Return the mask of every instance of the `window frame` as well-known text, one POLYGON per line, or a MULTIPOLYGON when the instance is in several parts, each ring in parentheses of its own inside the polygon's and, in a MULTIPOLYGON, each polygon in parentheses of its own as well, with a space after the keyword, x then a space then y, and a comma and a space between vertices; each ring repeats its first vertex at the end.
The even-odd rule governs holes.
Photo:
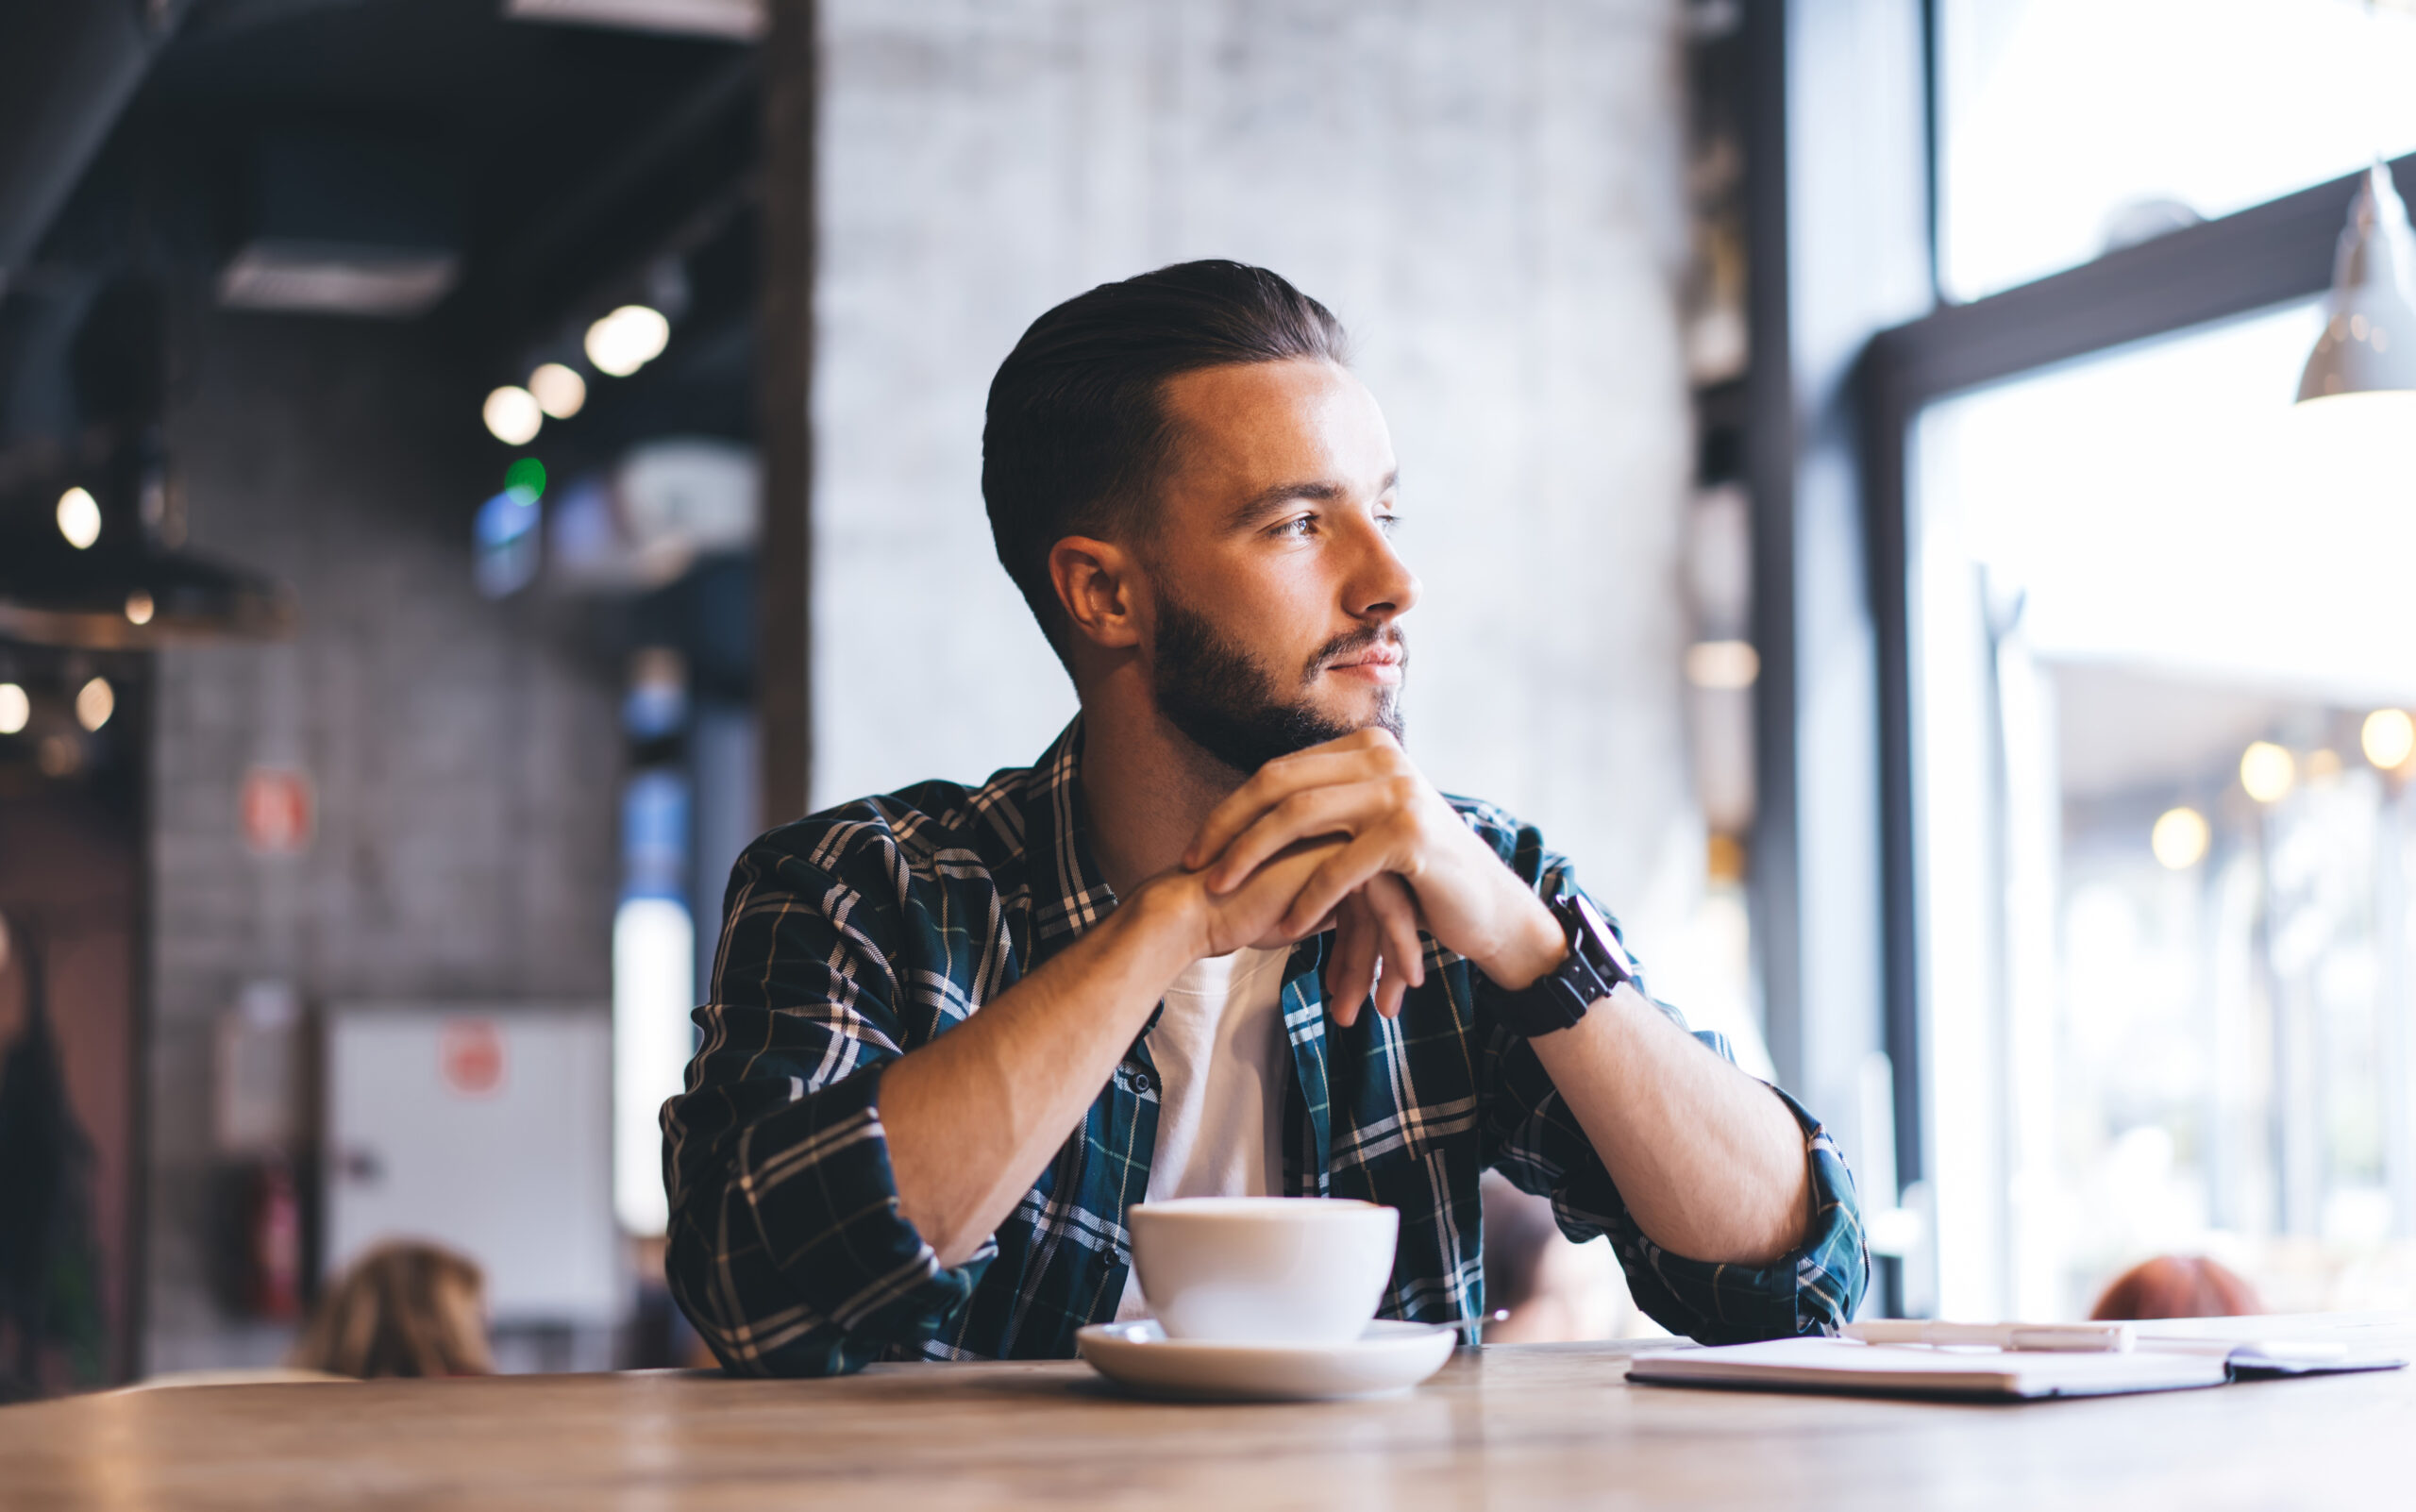
MULTIPOLYGON (((2125 346, 2321 294, 2329 287, 2338 245, 2362 171, 2105 256, 2090 262, 1969 303, 1949 305, 1872 336, 1860 356, 1853 378, 1878 686, 1881 915, 1884 1047, 1896 1068, 1898 1164, 1908 1177, 1930 1168, 1931 1132, 1921 1115, 1927 1090, 1923 1050, 1916 759, 1911 651, 1912 430, 1924 408, 1939 399, 2125 346)), ((2389 163, 2402 196, 2416 197, 2416 153, 2389 163)))

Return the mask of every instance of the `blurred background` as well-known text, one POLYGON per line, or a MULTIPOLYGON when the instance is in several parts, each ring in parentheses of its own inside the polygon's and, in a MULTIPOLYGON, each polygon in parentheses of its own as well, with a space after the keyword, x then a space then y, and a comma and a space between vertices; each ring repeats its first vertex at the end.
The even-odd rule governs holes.
MULTIPOLYGON (((1073 694, 994 558, 978 492, 982 402, 995 366, 1031 318, 1091 284, 1197 256, 1268 264, 1336 310, 1396 433, 1422 604, 1409 741, 1431 776, 1537 821, 1626 924, 1656 991, 1822 1114, 1859 1173, 1888 1312, 2077 1318, 2121 1269, 2159 1253, 2217 1257, 2277 1308, 2416 1305, 2416 1062, 2408 888, 2416 647, 2399 580, 2416 544, 2416 244, 2391 184, 2415 190, 2415 11, 2344 0, 92 0, 0 17, 0 1391, 17 1395, 284 1359, 314 1297, 387 1240, 433 1240, 480 1268, 499 1369, 678 1364, 694 1347, 661 1291, 658 1104, 678 1085, 735 853, 761 828, 859 794, 1028 763, 1074 712, 1073 694)), ((1490 1232, 1504 1337, 1595 1336, 1644 1329, 1601 1248, 1579 1252, 1503 1194, 1490 1232)))

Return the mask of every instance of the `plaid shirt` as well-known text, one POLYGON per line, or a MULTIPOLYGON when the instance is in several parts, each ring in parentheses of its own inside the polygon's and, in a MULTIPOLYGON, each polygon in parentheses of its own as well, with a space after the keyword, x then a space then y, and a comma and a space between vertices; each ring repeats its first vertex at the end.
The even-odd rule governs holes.
MULTIPOLYGON (((977 791, 939 781, 842 806, 768 832, 735 865, 699 1048, 663 1119, 670 1211, 668 1283, 686 1314, 728 1369, 747 1374, 833 1375, 877 1360, 1070 1356, 1077 1328, 1114 1317, 1131 1265, 1125 1209, 1146 1196, 1161 1105, 1145 1030, 1025 1199, 971 1259, 948 1269, 899 1213, 877 1099, 883 1067, 966 1018, 1115 908, 1086 843, 1076 783, 1079 718, 1033 768, 1001 771, 977 791)), ((1525 1041, 1491 1021, 1467 961, 1427 940, 1427 983, 1410 990, 1397 1020, 1367 1012, 1348 1030, 1328 1019, 1321 983, 1329 933, 1294 947, 1281 994, 1292 1066, 1282 1119, 1284 1191, 1371 1200, 1401 1211, 1399 1249, 1383 1317, 1442 1323, 1484 1316, 1479 1174, 1487 1168, 1552 1201, 1561 1229, 1577 1241, 1607 1233, 1639 1305, 1671 1330, 1712 1343, 1830 1331, 1853 1314, 1868 1265, 1851 1177, 1830 1139, 1800 1106, 1814 1208, 1802 1251, 1766 1268, 1704 1264, 1660 1249, 1635 1224, 1602 1164, 1525 1041)), ((1537 832, 1482 802, 1451 801, 1520 878, 1548 898, 1572 884, 1537 832)))

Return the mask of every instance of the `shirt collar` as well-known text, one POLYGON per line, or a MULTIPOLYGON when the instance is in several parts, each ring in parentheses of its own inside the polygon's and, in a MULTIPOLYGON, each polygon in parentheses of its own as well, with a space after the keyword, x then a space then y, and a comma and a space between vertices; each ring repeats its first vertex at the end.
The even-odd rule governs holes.
POLYGON ((1117 899, 1100 871, 1090 846, 1078 778, 1084 724, 1079 713, 1032 767, 1030 798, 1025 817, 1027 854, 1033 897, 1032 933, 1034 962, 1052 954, 1114 911, 1117 899))

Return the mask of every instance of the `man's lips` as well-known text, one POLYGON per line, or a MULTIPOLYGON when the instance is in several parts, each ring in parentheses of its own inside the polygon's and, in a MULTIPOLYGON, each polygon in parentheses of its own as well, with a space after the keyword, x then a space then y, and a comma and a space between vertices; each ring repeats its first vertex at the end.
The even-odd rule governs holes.
POLYGON ((1329 664, 1327 672, 1380 683, 1392 683, 1401 680, 1404 654, 1397 647, 1382 647, 1366 651, 1345 661, 1329 664))

